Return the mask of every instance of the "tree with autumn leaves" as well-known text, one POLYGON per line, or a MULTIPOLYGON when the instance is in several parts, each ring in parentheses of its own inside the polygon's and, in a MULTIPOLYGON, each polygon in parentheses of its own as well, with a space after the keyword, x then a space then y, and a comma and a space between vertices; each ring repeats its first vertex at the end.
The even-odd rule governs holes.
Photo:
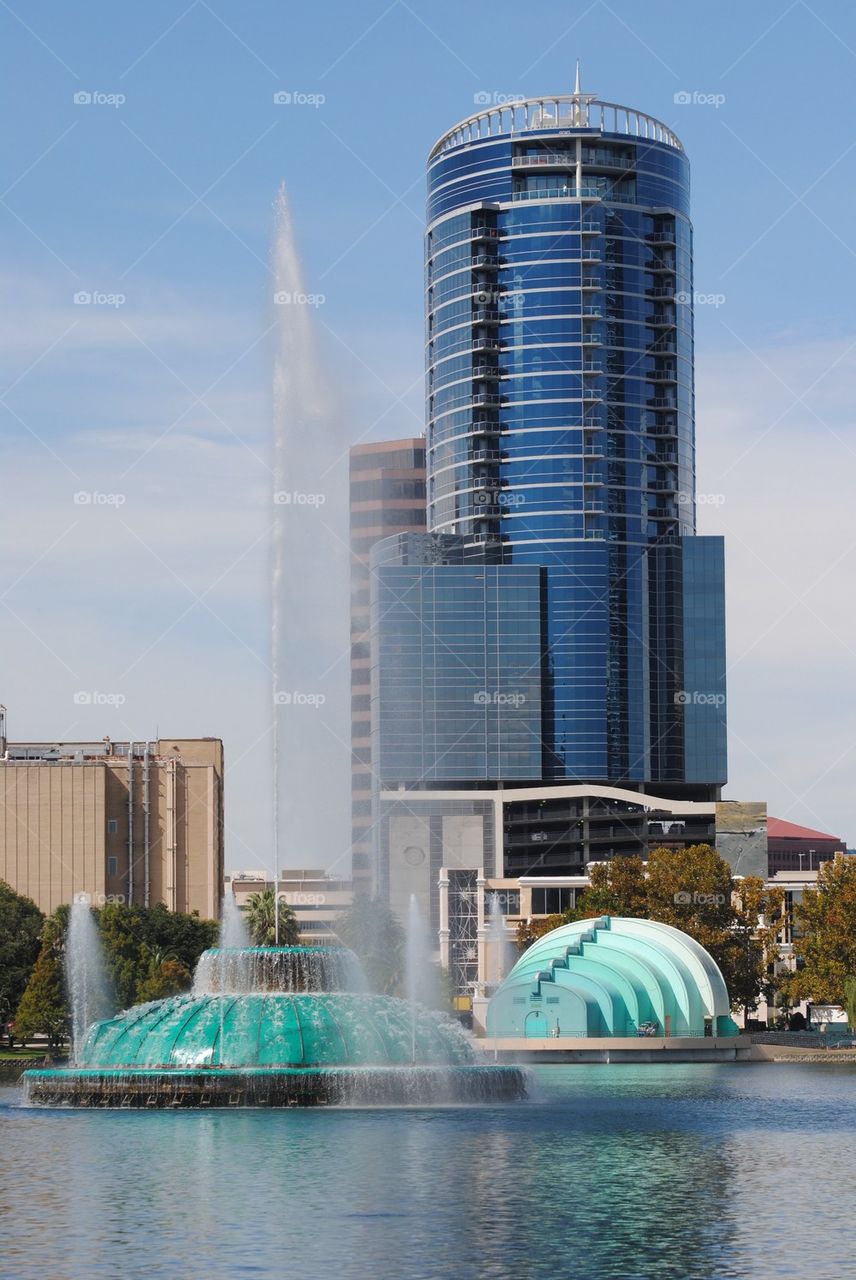
POLYGON ((590 885, 581 896, 576 907, 565 914, 520 926, 517 940, 522 949, 560 924, 607 915, 656 920, 676 927, 697 940, 713 956, 723 973, 734 1009, 742 1009, 746 1017, 756 1007, 761 994, 772 995, 772 969, 784 908, 784 896, 780 890, 767 889, 761 877, 732 878, 731 867, 710 845, 702 844, 679 850, 660 848, 651 852, 646 865, 640 857, 628 856, 589 865, 590 885))
POLYGON ((817 888, 804 890, 801 900, 794 902, 794 946, 798 968, 784 983, 788 996, 795 1001, 805 999, 820 1003, 843 1004, 850 1007, 856 975, 856 857, 840 854, 832 860, 821 863, 818 871, 817 888))

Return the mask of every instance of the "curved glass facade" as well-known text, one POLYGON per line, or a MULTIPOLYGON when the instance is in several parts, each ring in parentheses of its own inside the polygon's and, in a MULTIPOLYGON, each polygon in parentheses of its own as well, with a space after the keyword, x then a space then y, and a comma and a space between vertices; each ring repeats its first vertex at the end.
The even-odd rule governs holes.
MULTIPOLYGON (((678 139, 657 122, 580 94, 484 113, 447 134, 430 157, 426 251, 428 530, 462 539, 467 558, 498 564, 539 565, 545 570, 542 776, 546 779, 689 782, 685 741, 685 652, 701 645, 710 660, 695 663, 716 682, 703 706, 717 711, 693 719, 692 751, 711 771, 707 783, 724 782, 724 625, 720 608, 703 641, 692 634, 684 606, 686 556, 695 532, 692 263, 688 160, 678 139)), ((714 593, 722 584, 720 540, 706 539, 710 553, 693 558, 693 600, 704 594, 703 570, 709 568, 714 593)))

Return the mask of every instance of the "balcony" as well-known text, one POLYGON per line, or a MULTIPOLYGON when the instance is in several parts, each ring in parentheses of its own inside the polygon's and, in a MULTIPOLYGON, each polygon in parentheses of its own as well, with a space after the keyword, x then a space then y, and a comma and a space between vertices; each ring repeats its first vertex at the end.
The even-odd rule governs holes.
POLYGON ((470 461, 474 465, 483 465, 500 464, 502 457, 501 452, 493 449, 479 448, 473 450, 470 461))
POLYGON ((646 238, 647 242, 652 244, 676 246, 676 234, 674 230, 669 231, 659 231, 650 233, 646 238))
POLYGON ((598 375, 603 374, 604 370, 602 363, 599 361, 583 361, 581 365, 581 372, 585 375, 598 375))
POLYGON ((634 170, 635 162, 633 158, 619 155, 605 150, 587 151, 583 148, 582 155, 582 164, 587 167, 592 167, 599 170, 608 169, 623 171, 634 170))
POLYGON ((604 457, 603 446, 590 441, 585 441, 583 445, 583 458, 590 458, 599 459, 604 457))
POLYGON ((655 312, 648 315, 645 319, 645 323, 648 327, 655 328, 672 328, 676 327, 676 320, 674 315, 666 312, 655 312))
POLYGON ((590 529, 586 528, 584 532, 584 536, 585 540, 606 540, 606 534, 604 530, 600 529, 590 529))
POLYGON ((498 436, 501 432, 502 428, 498 420, 483 418, 476 418, 473 423, 472 430, 473 435, 477 436, 492 437, 498 436))
POLYGON ((677 410, 677 406, 674 400, 668 399, 664 397, 652 397, 647 400, 647 404, 648 408, 659 411, 664 410, 677 410))
POLYGON ((472 256, 471 264, 473 269, 497 269, 499 265, 499 261, 497 256, 492 254, 477 254, 472 256))
POLYGON ((602 403, 604 398, 602 392, 591 386, 584 385, 582 389, 582 398, 585 403, 602 403))
POLYGON ((589 236, 595 235, 599 235, 601 231, 600 227, 596 224, 583 222, 581 226, 581 234, 589 236))
POLYGON ((676 369, 658 369, 646 374, 646 380, 661 383, 677 383, 676 369))
POLYGON ((644 270, 653 273, 662 273, 675 274, 676 268, 675 260, 666 261, 658 257, 653 257, 644 264, 644 270))
POLYGON ((473 367, 472 376, 474 381, 497 381, 500 377, 500 371, 498 365, 480 364, 473 367))
POLYGON ((584 263, 598 263, 602 261, 602 255, 600 250, 583 247, 581 250, 581 261, 584 263))
POLYGON ((657 299, 674 299, 675 295, 675 289, 671 286, 654 286, 646 290, 646 296, 657 299))
POLYGON ((581 345, 586 346, 598 346, 602 345, 602 341, 601 337, 594 333, 589 333, 583 332, 581 339, 581 345))
POLYGON ((678 485, 674 478, 668 479, 657 479, 646 482, 645 489, 655 492, 673 492, 677 490, 678 485))
POLYGON ((575 168, 576 162, 575 152, 568 151, 566 152, 545 152, 534 155, 518 155, 512 157, 512 168, 537 169, 562 169, 575 168))
POLYGON ((656 507, 647 511, 647 518, 651 520, 661 520, 672 521, 677 519, 677 512, 674 508, 660 507, 656 507))
POLYGON ((482 308, 474 308, 472 318, 474 324, 497 325, 500 320, 499 311, 495 308, 482 308))
POLYGON ((473 337, 472 348, 473 352, 497 352, 501 350, 501 342, 494 338, 489 337, 485 335, 477 335, 473 337))
POLYGON ((601 486, 604 482, 603 478, 598 472, 587 472, 584 476, 583 482, 584 486, 590 487, 593 486, 601 486))
POLYGON ((600 290, 602 286, 600 279, 593 275, 583 275, 581 282, 581 290, 600 290))
POLYGON ((562 199, 601 200, 603 194, 597 187, 585 186, 580 187, 564 186, 555 190, 541 189, 528 189, 512 191, 512 200, 541 200, 541 201, 562 199))
POLYGON ((596 412, 583 412, 581 424, 585 430, 601 430, 603 426, 601 415, 596 412))
POLYGON ((472 239, 477 242, 482 241, 493 241, 498 239, 500 235, 499 228, 489 226, 482 224, 474 224, 472 228, 472 239))
POLYGON ((600 306, 591 304, 582 305, 581 314, 585 317, 598 318, 602 318, 602 310, 600 306))
POLYGON ((475 391, 471 398, 471 402, 474 406, 489 407, 497 407, 500 403, 500 398, 498 394, 485 391, 475 391))
POLYGON ((584 502, 584 512, 587 514, 605 514, 605 504, 600 500, 592 500, 584 502))

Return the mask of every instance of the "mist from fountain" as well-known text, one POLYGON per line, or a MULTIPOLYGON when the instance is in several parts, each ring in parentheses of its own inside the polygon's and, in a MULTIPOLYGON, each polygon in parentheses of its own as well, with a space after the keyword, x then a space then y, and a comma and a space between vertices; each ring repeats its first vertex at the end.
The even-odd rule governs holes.
POLYGON ((104 956, 96 920, 92 913, 89 895, 81 893, 75 896, 70 908, 65 951, 65 973, 71 1013, 71 1047, 70 1062, 76 1063, 88 1030, 93 1023, 111 1016, 115 1008, 115 999, 104 956))
POLYGON ((413 1061, 416 1060, 416 1018, 418 1006, 434 1007, 436 1000, 436 975, 431 959, 430 936, 415 894, 410 894, 405 948, 407 997, 412 1011, 412 1037, 413 1061))
POLYGON ((273 515, 271 590, 271 668, 273 715, 272 879, 288 861, 282 840, 287 830, 289 850, 298 850, 304 864, 322 866, 350 845, 350 816, 346 803, 330 804, 331 795, 349 796, 350 780, 348 662, 350 650, 346 609, 350 568, 347 517, 347 468, 354 421, 338 409, 318 354, 316 333, 323 294, 307 292, 287 195, 282 186, 276 198, 273 267, 277 342, 273 394, 273 515))
POLYGON ((487 982, 494 990, 499 986, 510 969, 513 958, 512 951, 513 944, 509 942, 500 894, 495 892, 489 895, 488 904, 487 959, 487 982))

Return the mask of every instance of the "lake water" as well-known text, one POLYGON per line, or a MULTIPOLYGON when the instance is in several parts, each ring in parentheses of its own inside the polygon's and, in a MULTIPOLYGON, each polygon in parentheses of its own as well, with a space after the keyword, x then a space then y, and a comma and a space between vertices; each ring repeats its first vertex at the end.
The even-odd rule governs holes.
POLYGON ((272 1277, 420 1280, 494 1277, 597 1280, 799 1277, 827 1280, 856 1276, 856 1070, 847 1066, 705 1065, 551 1067, 535 1069, 536 1098, 524 1104, 470 1109, 154 1112, 49 1110, 21 1108, 18 1089, 0 1088, 0 1274, 41 1280, 272 1277))

